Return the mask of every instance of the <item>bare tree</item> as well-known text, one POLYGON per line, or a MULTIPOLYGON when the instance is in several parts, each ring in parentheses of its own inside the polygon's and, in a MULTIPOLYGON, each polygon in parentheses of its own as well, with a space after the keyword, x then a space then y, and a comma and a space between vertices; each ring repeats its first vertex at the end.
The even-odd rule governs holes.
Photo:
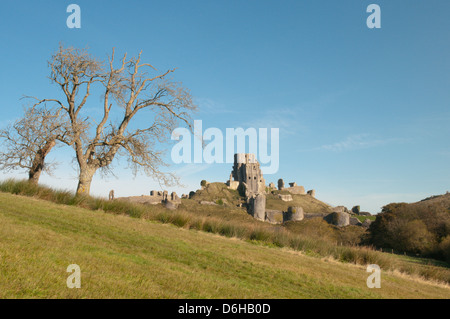
POLYGON ((181 84, 165 79, 174 69, 160 73, 150 64, 141 62, 141 55, 127 59, 126 53, 115 67, 114 49, 106 64, 89 55, 85 49, 67 48, 60 47, 48 63, 51 69, 50 80, 59 86, 65 98, 64 100, 52 99, 39 99, 35 106, 48 102, 54 102, 62 109, 70 123, 70 139, 63 142, 74 147, 76 159, 79 167, 79 179, 77 194, 89 194, 93 175, 100 169, 108 169, 116 155, 125 156, 134 173, 141 169, 148 175, 167 185, 171 185, 178 180, 172 173, 164 172, 161 168, 168 165, 163 159, 164 150, 158 150, 157 145, 168 140, 173 129, 181 123, 191 128, 190 112, 196 109, 188 92, 181 84), (91 117, 83 117, 81 112, 91 94, 94 85, 101 87, 103 92, 98 109, 102 114, 98 121, 91 117), (144 127, 129 129, 129 123, 138 116, 148 121, 144 127), (120 116, 118 121, 113 120, 111 114, 120 116), (149 71, 156 73, 151 76, 149 71))
POLYGON ((58 139, 68 139, 64 136, 67 132, 58 110, 50 110, 46 108, 34 109, 36 108, 27 108, 24 117, 16 121, 5 129, 0 130, 0 139, 3 140, 3 148, 0 152, 0 169, 8 171, 18 169, 28 169, 29 179, 33 183, 37 184, 43 170, 50 174, 54 166, 45 162, 46 157, 56 144, 58 139))

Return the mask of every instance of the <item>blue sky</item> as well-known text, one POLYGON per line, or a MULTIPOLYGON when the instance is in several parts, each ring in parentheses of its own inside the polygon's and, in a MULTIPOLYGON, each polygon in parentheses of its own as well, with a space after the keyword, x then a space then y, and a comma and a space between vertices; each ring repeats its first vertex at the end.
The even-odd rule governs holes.
MULTIPOLYGON (((317 198, 334 205, 360 205, 362 209, 376 214, 388 202, 415 201, 450 190, 450 32, 450 1, 419 1, 260 1, 72 1, 2 1, 0 16, 1 69, 0 104, 0 127, 21 116, 24 104, 21 95, 35 95, 43 98, 59 95, 57 88, 49 83, 47 61, 61 42, 67 46, 88 47, 91 53, 103 59, 116 47, 118 53, 137 54, 142 49, 144 60, 151 63, 160 70, 177 67, 174 77, 190 90, 200 108, 193 118, 203 120, 203 127, 232 128, 280 128, 280 167, 277 174, 265 176, 267 182, 275 182, 280 178, 316 190, 317 198), (366 25, 366 8, 371 2, 381 6, 381 29, 369 29, 366 25), (66 8, 71 2, 81 6, 81 29, 68 29, 66 8)), ((149 178, 139 175, 134 180, 131 171, 124 170, 122 161, 116 164, 115 177, 102 178, 95 175, 91 194, 106 196, 110 189, 115 189, 117 196, 146 194, 160 186, 149 178)), ((190 164, 171 166, 179 173, 186 188, 174 188, 179 194, 197 189, 202 178, 211 181, 227 181, 231 168, 230 164, 190 164)), ((49 156, 61 164, 54 177, 42 176, 42 182, 49 185, 74 190, 77 182, 71 149, 59 148, 49 156)), ((88 109, 95 114, 97 97, 93 97, 88 109)), ((24 173, 0 175, 26 177, 24 173)))

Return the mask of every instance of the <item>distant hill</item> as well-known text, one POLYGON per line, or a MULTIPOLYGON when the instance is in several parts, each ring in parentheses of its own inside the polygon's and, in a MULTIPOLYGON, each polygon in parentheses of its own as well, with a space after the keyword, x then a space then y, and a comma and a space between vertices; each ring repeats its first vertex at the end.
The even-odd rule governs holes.
POLYGON ((433 196, 414 203, 392 203, 384 206, 381 213, 377 215, 375 222, 369 228, 370 235, 369 242, 377 246, 388 248, 440 259, 444 259, 450 262, 450 193, 442 195, 433 196))
POLYGON ((447 208, 448 209, 450 209, 450 193, 448 192, 445 194, 432 196, 415 203, 410 204, 413 205, 440 205, 447 208))

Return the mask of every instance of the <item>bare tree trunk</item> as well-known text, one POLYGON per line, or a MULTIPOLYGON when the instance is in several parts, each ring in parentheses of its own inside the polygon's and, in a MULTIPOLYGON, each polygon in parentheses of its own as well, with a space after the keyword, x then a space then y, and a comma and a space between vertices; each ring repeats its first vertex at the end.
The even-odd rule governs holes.
POLYGON ((79 195, 83 194, 84 195, 89 195, 90 191, 90 188, 93 177, 97 169, 96 167, 93 167, 85 165, 87 166, 81 168, 80 171, 79 182, 77 188, 77 192, 75 192, 79 195))
POLYGON ((56 140, 51 140, 46 143, 44 147, 37 152, 35 158, 34 158, 32 166, 29 171, 29 181, 35 184, 38 184, 43 168, 44 170, 44 165, 45 159, 48 154, 51 150, 56 144, 56 140))
POLYGON ((37 185, 39 182, 40 177, 42 170, 32 171, 30 170, 29 174, 29 178, 28 180, 29 182, 37 185))

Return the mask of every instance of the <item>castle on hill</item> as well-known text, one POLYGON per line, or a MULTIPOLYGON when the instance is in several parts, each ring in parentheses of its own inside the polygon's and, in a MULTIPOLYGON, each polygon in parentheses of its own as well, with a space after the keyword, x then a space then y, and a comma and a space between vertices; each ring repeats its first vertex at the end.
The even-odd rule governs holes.
MULTIPOLYGON (((226 184, 231 189, 238 189, 239 185, 244 184, 246 188, 246 190, 249 194, 266 193, 266 189, 265 180, 261 171, 260 164, 256 159, 255 154, 238 153, 234 155, 234 163, 233 168, 230 174, 230 178, 226 184)), ((268 191, 277 190, 285 190, 292 194, 307 194, 315 197, 315 192, 313 189, 306 192, 303 186, 298 186, 295 182, 289 183, 289 187, 285 187, 283 179, 278 179, 278 189, 273 182, 268 185, 268 191)))
POLYGON ((245 183, 247 191, 251 193, 256 193, 265 192, 265 181, 262 174, 259 163, 256 159, 254 154, 236 153, 238 154, 234 154, 234 163, 230 178, 227 184, 230 189, 237 189, 241 183, 245 183))

